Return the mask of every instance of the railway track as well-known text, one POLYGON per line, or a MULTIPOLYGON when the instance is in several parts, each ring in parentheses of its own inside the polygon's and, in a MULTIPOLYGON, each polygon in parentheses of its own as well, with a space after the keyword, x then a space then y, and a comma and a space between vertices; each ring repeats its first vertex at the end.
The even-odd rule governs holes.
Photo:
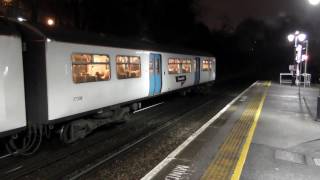
POLYGON ((137 140, 131 143, 126 145, 120 149, 120 150, 105 157, 90 165, 89 165, 78 172, 75 173, 71 175, 66 176, 66 179, 73 180, 79 179, 81 177, 92 171, 96 168, 103 164, 108 162, 108 161, 124 152, 125 152, 136 146, 136 145, 156 136, 163 131, 167 130, 167 128, 169 128, 182 118, 183 116, 187 116, 192 114, 195 111, 203 107, 212 103, 216 99, 213 99, 195 108, 193 108, 181 113, 178 117, 172 120, 157 128, 153 131, 144 136, 137 140))
MULTIPOLYGON (((78 144, 67 147, 59 148, 56 150, 46 151, 47 149, 51 149, 50 145, 44 150, 34 157, 19 159, 20 158, 11 157, 0 160, 0 172, 2 179, 33 179, 41 176, 41 174, 45 174, 46 179, 77 179, 88 173, 92 172, 101 165, 106 163, 116 157, 129 150, 137 145, 146 141, 156 136, 161 132, 165 131, 180 120, 183 116, 188 115, 200 108, 215 101, 215 95, 211 95, 209 100, 206 96, 200 97, 192 97, 197 99, 197 101, 191 101, 190 97, 185 97, 177 101, 169 102, 162 104, 157 107, 144 112, 135 114, 133 120, 125 124, 110 127, 101 130, 78 144), (70 161, 86 153, 88 156, 72 163, 77 165, 67 165, 68 167, 58 169, 54 166, 61 167, 65 162, 70 161), (135 136, 124 136, 123 134, 135 131, 135 136), (110 147, 101 148, 99 145, 103 144, 110 147), (2 163, 4 159, 8 163, 2 163), (7 164, 5 169, 2 165, 7 164), (117 139, 117 143, 113 142, 117 139), (100 149, 96 151, 92 149, 100 149), (56 169, 55 172, 51 169, 56 169), (106 130, 109 132, 104 132, 106 130)), ((227 89, 220 89, 216 94, 223 94, 227 89)))

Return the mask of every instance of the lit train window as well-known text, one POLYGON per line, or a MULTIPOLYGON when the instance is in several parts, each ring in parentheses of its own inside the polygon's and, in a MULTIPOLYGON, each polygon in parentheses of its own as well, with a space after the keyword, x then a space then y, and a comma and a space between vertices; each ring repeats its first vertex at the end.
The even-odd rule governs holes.
POLYGON ((169 75, 170 74, 174 74, 187 73, 191 73, 192 71, 192 63, 191 59, 182 59, 174 58, 170 58, 168 62, 169 75))
POLYGON ((141 62, 140 57, 136 56, 118 56, 116 57, 117 69, 117 75, 118 79, 139 78, 140 76, 141 78, 141 62))
POLYGON ((190 62, 193 62, 189 59, 185 59, 183 60, 182 61, 182 73, 191 73, 192 69, 192 63, 190 62))
POLYGON ((77 54, 72 54, 72 64, 73 78, 73 82, 78 84, 79 83, 92 82, 101 81, 105 81, 110 80, 111 76, 110 59, 108 55, 89 54, 85 54, 75 53, 77 54))
POLYGON ((152 66, 154 66, 153 63, 149 63, 149 72, 152 73, 153 73, 153 71, 154 67, 152 66))
POLYGON ((179 74, 181 70, 181 63, 180 59, 176 58, 170 58, 168 62, 168 70, 169 74, 179 74))
POLYGON ((204 59, 202 62, 202 71, 212 71, 212 60, 208 59, 204 59))
POLYGON ((160 72, 160 68, 159 61, 155 61, 155 72, 159 74, 160 72))

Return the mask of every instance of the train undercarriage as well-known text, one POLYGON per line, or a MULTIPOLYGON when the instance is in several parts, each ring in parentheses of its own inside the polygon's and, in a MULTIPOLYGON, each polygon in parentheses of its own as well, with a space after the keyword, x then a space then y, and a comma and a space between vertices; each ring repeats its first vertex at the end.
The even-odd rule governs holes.
POLYGON ((105 125, 113 123, 124 123, 130 120, 131 113, 141 108, 141 103, 134 103, 129 106, 124 107, 116 106, 111 107, 99 111, 94 114, 78 119, 71 121, 67 123, 50 125, 35 124, 29 125, 26 130, 18 134, 16 134, 4 140, 6 143, 5 147, 9 154, 13 155, 17 155, 28 156, 34 154, 39 148, 44 138, 50 138, 53 132, 58 135, 61 141, 66 144, 71 144, 79 140, 84 139, 88 135, 98 128, 105 125))

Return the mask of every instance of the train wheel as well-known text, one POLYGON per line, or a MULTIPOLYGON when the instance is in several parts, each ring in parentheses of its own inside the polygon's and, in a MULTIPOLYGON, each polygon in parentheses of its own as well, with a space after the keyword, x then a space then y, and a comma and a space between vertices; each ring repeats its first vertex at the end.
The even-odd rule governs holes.
POLYGON ((72 134, 73 134, 71 128, 71 124, 66 124, 68 125, 64 125, 60 130, 60 139, 63 143, 68 144, 70 144, 74 142, 75 141, 72 134))
POLYGON ((130 120, 131 118, 131 114, 128 112, 126 112, 123 116, 123 121, 126 122, 130 120))
POLYGON ((68 144, 74 143, 75 142, 81 139, 83 139, 95 129, 100 125, 94 122, 96 121, 93 120, 78 120, 73 122, 72 122, 65 125, 61 128, 59 133, 60 135, 60 139, 63 143, 68 144))

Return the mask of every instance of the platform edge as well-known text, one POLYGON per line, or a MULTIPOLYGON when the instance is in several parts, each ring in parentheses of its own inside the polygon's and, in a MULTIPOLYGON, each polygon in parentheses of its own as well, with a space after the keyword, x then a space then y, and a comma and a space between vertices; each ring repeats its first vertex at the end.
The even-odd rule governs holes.
MULTIPOLYGON (((257 111, 255 115, 253 124, 250 129, 244 145, 240 154, 240 157, 236 165, 236 167, 233 174, 231 178, 231 180, 239 180, 241 176, 243 168, 249 152, 253 137, 259 120, 262 110, 267 94, 267 90, 266 90, 263 95, 263 97, 262 97, 257 111)), ((269 82, 267 83, 268 89, 271 85, 271 82, 269 82)))
POLYGON ((212 118, 199 129, 193 134, 177 148, 172 152, 154 168, 142 178, 140 179, 143 180, 149 180, 153 178, 167 165, 173 160, 174 160, 176 156, 190 144, 195 139, 203 132, 213 123, 224 113, 239 99, 254 86, 259 82, 257 81, 254 83, 246 89, 235 98, 229 103, 212 118))

